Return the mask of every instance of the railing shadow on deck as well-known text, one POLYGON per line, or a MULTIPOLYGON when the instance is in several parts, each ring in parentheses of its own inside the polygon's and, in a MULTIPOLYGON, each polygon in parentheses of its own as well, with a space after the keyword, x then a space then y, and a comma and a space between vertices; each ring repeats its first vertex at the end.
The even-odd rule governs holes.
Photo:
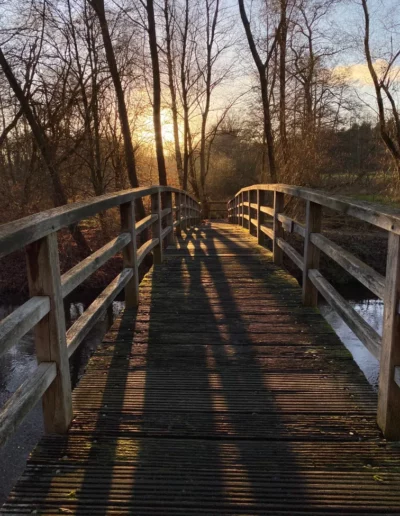
MULTIPOLYGON (((165 299, 157 297, 151 299, 151 314, 149 322, 148 355, 161 347, 166 354, 171 347, 176 348, 173 354, 177 361, 175 368, 168 363, 169 374, 184 382, 174 390, 163 389, 157 369, 147 370, 143 406, 144 420, 154 420, 154 408, 159 402, 158 397, 162 391, 162 402, 171 412, 167 423, 173 436, 191 438, 190 444, 181 445, 175 461, 173 455, 176 443, 171 446, 167 438, 162 449, 155 440, 154 447, 146 439, 146 448, 139 451, 137 479, 148 474, 150 466, 163 465, 160 474, 153 484, 154 494, 161 493, 164 514, 169 513, 165 501, 166 489, 171 491, 171 506, 181 510, 206 509, 219 513, 227 511, 261 513, 265 510, 267 494, 278 503, 282 494, 278 471, 280 462, 289 467, 291 478, 296 484, 296 503, 307 500, 307 488, 303 480, 297 473, 297 461, 289 443, 280 443, 278 456, 273 459, 270 454, 263 459, 258 456, 257 448, 250 444, 263 436, 254 431, 254 422, 259 416, 252 408, 244 409, 244 397, 248 393, 251 407, 251 394, 257 393, 258 403, 270 411, 268 422, 275 431, 275 439, 283 438, 279 430, 283 425, 263 373, 252 350, 252 341, 228 283, 223 264, 217 255, 217 250, 213 242, 209 243, 207 255, 212 253, 214 258, 207 258, 197 239, 202 230, 189 231, 185 238, 179 242, 182 249, 194 242, 195 250, 192 256, 184 254, 180 260, 181 274, 173 276, 175 292, 182 288, 187 293, 175 295, 169 306, 179 312, 181 321, 173 333, 174 324, 167 323, 171 312, 165 309, 165 299), (153 326, 157 313, 163 313, 165 320, 163 347, 160 343, 160 329, 153 326), (186 321, 193 321, 193 325, 182 328, 185 323, 185 308, 194 305, 198 308, 192 317, 186 315, 186 321), (240 357, 235 356, 235 348, 247 348, 245 368, 240 363, 240 357), (171 475, 180 482, 179 488, 168 486, 171 475), (204 273, 208 274, 213 297, 205 283, 204 273), (208 318, 204 323, 195 321, 202 313, 208 318), (219 314, 215 313, 216 303, 219 307, 219 314), (184 272, 190 275, 185 282, 184 272), (212 453, 204 454, 204 448, 212 453), (204 324, 208 330, 203 333, 204 324)), ((141 484, 134 482, 132 493, 132 505, 143 497, 141 484)), ((262 425, 255 423, 259 431, 262 425)), ((168 429, 164 428, 167 437, 168 429)))

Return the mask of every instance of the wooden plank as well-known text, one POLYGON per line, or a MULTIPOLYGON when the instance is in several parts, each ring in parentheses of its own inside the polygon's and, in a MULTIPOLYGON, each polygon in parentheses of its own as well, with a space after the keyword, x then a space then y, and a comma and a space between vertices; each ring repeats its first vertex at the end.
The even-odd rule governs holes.
POLYGON ((282 212, 284 208, 284 196, 282 193, 274 191, 274 203, 273 226, 273 259, 274 263, 278 265, 282 265, 283 261, 283 253, 281 248, 277 244, 277 239, 283 237, 283 229, 281 224, 278 218, 278 214, 282 212))
POLYGON ((133 274, 130 280, 125 287, 125 304, 126 308, 136 308, 139 303, 139 274, 137 256, 137 238, 135 216, 135 201, 120 205, 121 231, 124 233, 129 235, 129 241, 123 249, 123 262, 124 268, 130 268, 133 274))
POLYGON ((318 291, 313 283, 310 279, 308 272, 311 269, 319 269, 320 251, 312 242, 310 238, 312 233, 320 233, 322 220, 322 210, 320 205, 308 201, 306 211, 306 231, 304 237, 304 255, 303 278, 302 286, 303 296, 303 303, 307 306, 317 306, 318 300, 318 291))
POLYGON ((0 357, 10 349, 14 345, 29 331, 50 311, 50 301, 48 297, 36 296, 30 299, 0 322, 0 357))
POLYGON ((31 296, 48 296, 50 303, 50 312, 36 324, 34 332, 36 352, 38 363, 45 362, 55 362, 57 366, 57 377, 43 396, 43 412, 45 428, 48 433, 65 433, 68 429, 72 419, 72 407, 70 374, 66 343, 66 330, 59 261, 57 235, 53 233, 31 244, 26 248, 29 289, 31 296))
POLYGON ((17 389, 4 405, 0 413, 0 446, 1 448, 15 432, 19 426, 41 398, 55 379, 57 371, 55 363, 42 362, 23 384, 17 389))
POLYGON ((152 231, 153 241, 155 238, 158 242, 153 248, 153 261, 154 265, 162 264, 163 259, 162 236, 162 218, 161 214, 162 210, 161 199, 161 195, 159 191, 151 196, 151 208, 152 214, 157 215, 157 219, 152 226, 152 231))
POLYGON ((274 236, 274 234, 273 229, 265 225, 266 224, 261 224, 260 226, 260 230, 272 240, 273 240, 274 236))
POLYGON ((311 242, 328 256, 338 263, 340 265, 350 274, 381 299, 384 299, 385 285, 385 278, 352 254, 319 233, 311 233, 310 238, 311 242))
POLYGON ((131 189, 96 197, 88 201, 73 203, 36 214, 0 226, 0 258, 33 242, 45 236, 62 228, 76 223, 83 219, 94 216, 99 213, 128 202, 159 192, 180 192, 180 190, 172 187, 154 186, 131 189))
POLYGON ((397 386, 400 388, 400 366, 396 366, 395 369, 394 380, 397 386))
POLYGON ((173 225, 174 221, 172 206, 172 193, 168 192, 165 195, 166 209, 169 209, 166 220, 167 228, 171 228, 170 229, 167 234, 163 236, 163 238, 167 237, 166 241, 166 245, 167 247, 173 245, 174 243, 173 225))
POLYGON ((389 439, 400 439, 400 390, 395 381, 395 367, 400 365, 400 315, 398 311, 398 305, 400 297, 400 236, 393 233, 389 233, 388 246, 388 254, 386 268, 386 278, 384 303, 382 347, 380 359, 379 389, 377 421, 385 436, 389 439))
POLYGON ((172 227, 168 226, 162 230, 161 235, 161 241, 169 235, 172 231, 172 227))
POLYGON ((289 257, 297 266, 302 271, 304 267, 303 258, 291 245, 282 238, 279 237, 277 240, 278 245, 289 257))
MULTIPOLYGON (((260 211, 263 213, 268 215, 272 217, 274 216, 274 209, 271 207, 269 207, 264 205, 260 207, 260 211)), ((262 191, 261 189, 260 191, 262 191)))
POLYGON ((103 265, 111 258, 131 242, 131 235, 125 231, 117 237, 82 261, 74 267, 62 275, 61 280, 63 299, 91 275, 103 265))
POLYGON ((186 246, 186 256, 170 253, 162 265, 149 271, 141 286, 141 302, 137 310, 123 310, 87 365, 87 370, 74 391, 75 416, 68 437, 44 436, 33 454, 24 473, 2 510, 6 514, 24 513, 53 514, 146 514, 168 516, 192 514, 313 515, 398 514, 400 510, 400 447, 383 439, 375 421, 377 397, 350 355, 316 309, 302 306, 300 287, 287 272, 273 264, 271 254, 232 224, 207 224, 197 233, 195 245, 186 246))
POLYGON ((265 235, 261 230, 261 225, 263 225, 265 220, 265 218, 264 214, 261 210, 265 202, 265 195, 263 191, 257 190, 257 234, 256 232, 257 240, 259 245, 265 245, 265 235))
POLYGON ((137 258, 138 266, 140 265, 147 254, 153 250, 153 248, 159 244, 159 240, 158 238, 154 238, 146 242, 138 249, 137 254, 137 258))
POLYGON ((365 321, 322 275, 318 270, 310 269, 309 274, 310 280, 325 299, 330 305, 340 316, 366 347, 375 358, 379 359, 381 350, 381 339, 377 332, 369 325, 365 321))
POLYGON ((106 312, 111 303, 116 297, 126 286, 133 277, 133 268, 129 268, 123 270, 108 286, 90 305, 68 330, 67 335, 68 357, 70 358, 76 350, 81 342, 93 327, 106 312))
POLYGON ((150 214, 142 219, 138 222, 136 224, 136 234, 138 235, 144 231, 145 229, 149 227, 158 220, 158 215, 156 214, 150 214))
POLYGON ((175 219, 176 219, 173 224, 173 226, 175 229, 175 233, 178 238, 181 236, 181 227, 182 207, 181 195, 180 193, 176 193, 174 198, 176 207, 175 215, 175 219))
POLYGON ((304 226, 293 219, 283 214, 279 214, 278 216, 278 220, 282 223, 283 226, 285 231, 298 234, 304 238, 305 236, 306 230, 304 226))
POLYGON ((396 234, 400 235, 400 213, 398 209, 374 203, 359 201, 343 196, 337 196, 321 191, 313 189, 283 184, 256 184, 249 187, 243 188, 239 193, 254 189, 261 189, 267 191, 277 191, 315 203, 333 210, 359 219, 396 234))
POLYGON ((164 218, 171 213, 172 210, 171 207, 168 207, 161 210, 161 216, 162 220, 164 218))

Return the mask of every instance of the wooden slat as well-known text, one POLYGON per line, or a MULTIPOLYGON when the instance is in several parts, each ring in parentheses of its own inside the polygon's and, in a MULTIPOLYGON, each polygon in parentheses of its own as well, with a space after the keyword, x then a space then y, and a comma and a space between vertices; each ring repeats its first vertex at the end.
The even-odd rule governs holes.
POLYGON ((274 238, 274 234, 273 229, 264 224, 261 224, 260 226, 260 230, 272 240, 274 238))
POLYGON ((138 265, 140 265, 147 254, 152 251, 153 248, 158 245, 159 241, 159 239, 158 238, 154 238, 146 242, 138 249, 137 253, 137 257, 138 265))
POLYGON ((131 240, 130 234, 125 232, 121 234, 117 237, 78 264, 67 272, 61 276, 62 292, 63 299, 76 288, 92 274, 116 254, 122 250, 131 240))
POLYGON ((161 210, 161 217, 162 219, 167 216, 167 215, 171 213, 171 208, 163 208, 165 209, 161 210))
POLYGON ((253 218, 250 218, 250 221, 251 225, 255 226, 257 229, 257 219, 253 218))
POLYGON ((397 386, 400 388, 400 366, 396 367, 395 366, 394 380, 397 386))
POLYGON ((305 230, 306 231, 304 226, 293 219, 281 213, 279 214, 278 215, 278 220, 282 223, 283 227, 286 232, 294 233, 298 234, 304 238, 305 234, 305 230))
POLYGON ((120 205, 152 194, 158 191, 163 192, 180 192, 180 190, 172 187, 154 186, 126 190, 93 198, 88 201, 73 203, 36 214, 0 226, 0 258, 10 253, 44 237, 53 232, 70 225, 109 209, 120 205))
POLYGON ((336 211, 359 219, 396 234, 400 235, 400 212, 398 209, 374 203, 358 201, 344 196, 337 196, 317 190, 308 188, 282 184, 256 184, 242 189, 235 195, 254 189, 259 189, 269 191, 276 191, 312 202, 336 211))
POLYGON ((271 207, 264 206, 260 206, 260 211, 263 213, 273 217, 274 215, 274 209, 271 207))
POLYGON ((123 270, 93 302, 68 330, 67 335, 68 357, 71 357, 78 347, 79 345, 94 325, 104 314, 112 302, 119 293, 127 284, 133 276, 133 270, 129 268, 123 270))
POLYGON ((304 237, 304 262, 302 280, 303 303, 307 306, 317 306, 318 298, 318 291, 310 280, 308 273, 308 269, 318 269, 320 260, 320 250, 312 242, 310 238, 312 233, 320 233, 322 221, 322 209, 320 205, 309 201, 307 201, 306 212, 306 229, 304 237))
POLYGON ((52 362, 42 362, 37 368, 29 377, 15 392, 9 399, 3 407, 0 413, 0 447, 4 445, 8 439, 13 435, 18 427, 47 390, 56 377, 56 364, 52 362))
POLYGON ((161 241, 164 240, 165 237, 172 231, 172 227, 170 226, 168 226, 162 230, 161 235, 161 241))
POLYGON ((277 241, 278 245, 300 269, 302 271, 304 267, 303 258, 291 245, 282 238, 278 236, 277 241))
POLYGON ((340 265, 350 274, 381 299, 384 299, 385 283, 385 278, 352 254, 330 240, 326 237, 319 233, 311 233, 310 238, 311 242, 327 255, 340 265))
POLYGON ((381 347, 381 339, 377 332, 369 325, 365 321, 322 275, 318 270, 310 269, 309 274, 310 279, 317 289, 325 299, 340 316, 366 347, 375 358, 379 359, 381 347))
POLYGON ((138 222, 136 224, 136 234, 138 235, 155 222, 158 218, 159 217, 155 214, 150 214, 142 219, 138 222))
POLYGON ((170 249, 163 263, 149 271, 141 283, 139 308, 122 311, 91 358, 73 394, 75 415, 68 436, 44 436, 28 461, 27 467, 2 510, 4 514, 45 514, 182 516, 191 514, 217 515, 338 516, 400 514, 400 447, 383 439, 375 422, 377 396, 342 343, 316 309, 302 306, 300 288, 290 274, 272 263, 271 253, 233 224, 210 224, 202 226, 189 242, 184 233, 177 250, 170 249))
POLYGON ((388 240, 388 249, 386 267, 386 286, 385 290, 384 303, 381 358, 380 363, 378 407, 377 420, 380 427, 384 433, 385 437, 392 440, 400 440, 400 391, 394 379, 395 367, 400 365, 400 315, 398 312, 398 305, 400 298, 400 236, 390 232, 388 240))
POLYGON ((49 314, 36 324, 34 330, 36 354, 38 362, 55 362, 57 367, 57 375, 55 380, 43 396, 43 413, 45 428, 47 432, 63 434, 68 430, 72 419, 71 381, 66 344, 66 332, 65 315, 62 294, 60 269, 57 237, 57 233, 52 233, 26 247, 26 251, 29 291, 31 296, 49 296, 51 310, 49 314))
POLYGON ((50 310, 50 299, 46 296, 34 296, 0 322, 0 357, 15 344, 42 319, 50 310))

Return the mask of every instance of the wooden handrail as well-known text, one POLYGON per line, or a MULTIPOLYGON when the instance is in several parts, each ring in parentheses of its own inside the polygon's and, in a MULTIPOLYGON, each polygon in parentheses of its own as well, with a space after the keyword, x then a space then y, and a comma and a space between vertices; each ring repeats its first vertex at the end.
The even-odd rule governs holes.
POLYGON ((7 402, 0 412, 0 445, 4 444, 41 397, 45 426, 47 432, 65 433, 73 418, 69 365, 68 360, 94 325, 104 314, 118 294, 124 289, 126 308, 133 308, 139 303, 138 268, 147 254, 153 251, 153 262, 156 266, 163 258, 163 246, 172 244, 174 229, 179 236, 181 228, 188 228, 200 221, 200 205, 188 192, 162 185, 127 190, 102 196, 50 210, 0 226, 0 258, 14 251, 25 248, 27 257, 30 299, 0 322, 0 356, 17 343, 29 330, 34 329, 38 367, 7 402), (60 272, 56 231, 116 206, 120 206, 121 222, 121 231, 118 236, 61 276, 60 272), (124 268, 66 332, 63 299, 107 261, 122 250, 124 268), (150 195, 152 208, 151 212, 139 221, 135 221, 135 201, 150 195), (151 226, 151 237, 137 250, 137 236, 151 226), (177 208, 173 211, 172 200, 173 193, 177 208))
POLYGON ((265 235, 273 241, 273 261, 281 266, 284 252, 303 273, 303 303, 310 306, 316 306, 318 293, 336 310, 372 354, 380 360, 378 410, 377 421, 386 437, 392 439, 400 439, 400 237, 400 210, 365 202, 358 202, 343 196, 335 196, 319 191, 291 185, 277 184, 260 184, 242 188, 227 204, 228 220, 249 229, 250 234, 256 232, 260 244, 264 243, 265 235), (321 234, 322 206, 386 230, 389 234, 386 277, 384 277, 351 253, 345 250, 321 234), (322 275, 319 271, 320 252, 324 253, 377 296, 384 301, 383 333, 381 338, 322 275), (304 200, 306 204, 306 225, 301 224, 284 213, 284 195, 304 200), (284 238, 285 233, 295 233, 304 238, 304 256, 300 255, 284 238), (268 191, 275 197, 271 206, 267 206, 266 197, 268 191))

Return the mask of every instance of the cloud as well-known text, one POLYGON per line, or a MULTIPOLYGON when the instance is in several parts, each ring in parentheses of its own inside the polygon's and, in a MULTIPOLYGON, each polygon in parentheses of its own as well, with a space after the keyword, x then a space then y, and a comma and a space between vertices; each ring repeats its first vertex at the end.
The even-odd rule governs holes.
MULTIPOLYGON (((338 76, 346 76, 350 81, 360 84, 358 85, 372 86, 373 84, 367 64, 363 63, 364 64, 353 64, 346 66, 336 66, 333 73, 338 76)), ((387 70, 388 62, 383 59, 377 59, 373 64, 376 72, 379 78, 383 76, 387 70)), ((400 65, 393 65, 390 71, 389 76, 393 82, 400 82, 400 65)))

